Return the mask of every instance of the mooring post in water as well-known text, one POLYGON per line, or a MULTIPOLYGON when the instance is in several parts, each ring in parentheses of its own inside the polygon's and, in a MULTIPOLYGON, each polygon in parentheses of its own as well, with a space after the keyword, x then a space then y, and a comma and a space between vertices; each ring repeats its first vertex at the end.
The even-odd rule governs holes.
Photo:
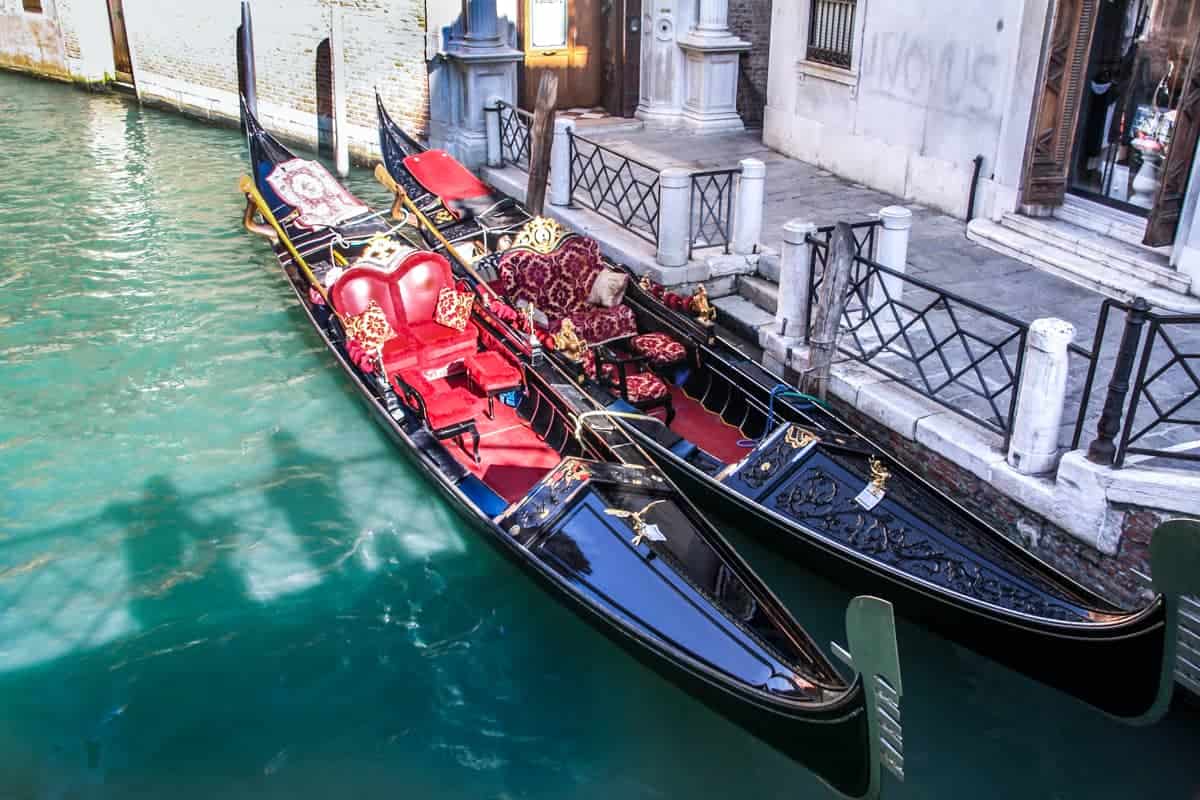
POLYGON ((557 103, 558 81, 557 73, 547 71, 542 75, 539 85, 533 120, 530 130, 531 143, 529 177, 527 186, 526 203, 527 208, 532 215, 539 216, 543 213, 550 165, 555 119, 555 107, 557 103))
POLYGON ((802 387, 804 391, 824 400, 827 393, 833 355, 836 350, 838 333, 847 300, 847 291, 856 250, 855 240, 850 226, 844 222, 839 222, 834 230, 828 249, 824 273, 818 295, 818 304, 814 311, 810 343, 811 365, 803 380, 802 387))
POLYGON ((331 5, 330 53, 332 84, 335 145, 335 165, 338 175, 344 177, 349 174, 349 166, 346 86, 347 88, 344 51, 343 31, 341 7, 337 5, 331 5))

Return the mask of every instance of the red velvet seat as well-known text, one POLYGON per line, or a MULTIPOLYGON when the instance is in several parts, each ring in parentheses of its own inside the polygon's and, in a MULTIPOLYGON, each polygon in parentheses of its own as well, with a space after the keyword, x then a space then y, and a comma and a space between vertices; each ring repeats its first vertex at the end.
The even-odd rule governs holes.
POLYGON ((662 367, 672 365, 683 361, 686 357, 686 350, 683 345, 668 335, 663 333, 654 332, 635 336, 630 341, 630 349, 639 356, 644 356, 653 366, 662 367))
POLYGON ((424 370, 442 369, 476 352, 478 329, 471 323, 461 332, 433 321, 441 289, 455 286, 450 266, 442 255, 425 251, 410 253, 392 272, 382 272, 374 268, 354 267, 348 268, 330 288, 329 295, 335 309, 344 316, 356 315, 365 311, 371 299, 378 303, 398 337, 385 343, 383 353, 384 367, 391 373, 419 367, 424 370))
POLYGON ((522 380, 520 371, 498 353, 490 351, 484 351, 469 357, 465 363, 466 371, 471 382, 481 391, 508 390, 520 385, 522 380))
POLYGON ((427 380, 420 369, 410 369, 393 376, 394 387, 403 397, 409 408, 419 413, 435 437, 441 440, 460 437, 465 434, 470 434, 473 442, 473 455, 475 462, 479 463, 479 435, 474 419, 479 400, 469 391, 460 387, 438 390, 427 380))

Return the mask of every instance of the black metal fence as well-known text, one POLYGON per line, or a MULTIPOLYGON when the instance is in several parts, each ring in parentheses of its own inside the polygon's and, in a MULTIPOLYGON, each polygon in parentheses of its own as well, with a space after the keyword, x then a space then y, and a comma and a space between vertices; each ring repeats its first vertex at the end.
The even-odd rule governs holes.
MULTIPOLYGON (((1008 439, 1012 427, 1028 329, 1026 323, 913 276, 889 268, 873 260, 874 234, 877 221, 853 226, 858 253, 854 259, 838 347, 840 352, 943 406, 978 423, 1008 439)), ((815 305, 828 258, 831 226, 807 237, 811 247, 810 300, 815 305)))
POLYGON ((492 111, 498 115, 499 121, 501 159, 503 163, 510 164, 528 171, 531 149, 530 129, 533 119, 533 114, 515 107, 500 100, 492 111))
POLYGON ((807 60, 849 69, 852 63, 854 28, 857 0, 811 0, 808 38, 806 56, 807 60))
POLYGON ((1131 303, 1108 299, 1102 305, 1091 351, 1087 351, 1089 365, 1071 447, 1079 448, 1088 422, 1091 396, 1103 356, 1112 346, 1104 340, 1113 309, 1125 312, 1125 320, 1096 430, 1096 437, 1089 445, 1088 458, 1099 463, 1122 467, 1129 455, 1200 463, 1200 315, 1170 315, 1154 313, 1140 297, 1131 303))
POLYGON ((725 169, 692 173, 689 203, 689 259, 694 250, 723 245, 725 253, 729 254, 735 177, 741 171, 737 169, 725 169))
POLYGON ((572 132, 569 137, 570 149, 570 187, 572 198, 652 243, 657 243, 659 227, 660 197, 659 170, 572 132))

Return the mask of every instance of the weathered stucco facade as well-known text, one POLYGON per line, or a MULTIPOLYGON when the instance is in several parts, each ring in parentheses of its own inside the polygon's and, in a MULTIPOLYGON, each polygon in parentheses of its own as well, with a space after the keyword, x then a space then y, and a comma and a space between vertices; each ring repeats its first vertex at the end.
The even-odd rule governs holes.
POLYGON ((62 32, 59 22, 57 6, 54 0, 47 0, 41 12, 25 11, 21 0, 0 0, 0 67, 26 71, 51 77, 69 78, 62 32))

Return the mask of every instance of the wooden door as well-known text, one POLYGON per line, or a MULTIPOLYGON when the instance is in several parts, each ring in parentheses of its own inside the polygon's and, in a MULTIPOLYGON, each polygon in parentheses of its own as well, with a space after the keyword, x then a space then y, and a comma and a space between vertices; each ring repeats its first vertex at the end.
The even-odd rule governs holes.
POLYGON ((126 29, 122 0, 108 0, 108 6, 111 35, 113 44, 114 64, 117 80, 127 83, 133 83, 133 69, 126 29))
POLYGON ((621 38, 620 82, 621 92, 619 107, 612 112, 623 117, 633 117, 639 103, 640 87, 641 23, 642 7, 642 0, 624 0, 622 18, 623 28, 621 38))
POLYGON ((600 106, 604 100, 603 81, 605 57, 605 20, 602 11, 602 0, 522 0, 522 37, 525 56, 522 107, 533 109, 542 72, 553 71, 558 74, 558 109, 600 106))
POLYGON ((1169 150, 1154 204, 1148 222, 1143 243, 1150 246, 1163 246, 1173 244, 1183 204, 1200 131, 1200 58, 1200 29, 1194 33, 1189 62, 1180 97, 1169 150))
POLYGON ((1098 0, 1058 0, 1042 87, 1036 102, 1026 164, 1026 174, 1022 197, 1023 205, 1060 206, 1065 198, 1081 95, 1084 87, 1087 58, 1090 51, 1098 0))

